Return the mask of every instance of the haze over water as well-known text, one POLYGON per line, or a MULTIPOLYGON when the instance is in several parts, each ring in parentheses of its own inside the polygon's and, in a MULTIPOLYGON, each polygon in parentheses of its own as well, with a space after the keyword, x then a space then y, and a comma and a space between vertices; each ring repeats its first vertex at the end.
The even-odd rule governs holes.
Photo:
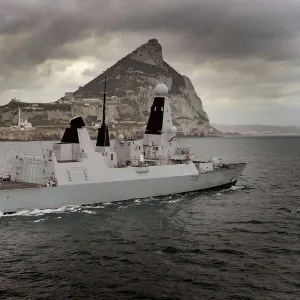
MULTIPOLYGON (((26 212, 0 217, 0 299, 197 299, 298 299, 300 292, 300 252, 299 247, 300 233, 299 229, 300 219, 300 165, 299 161, 300 137, 254 137, 250 138, 217 138, 185 139, 184 143, 189 143, 199 158, 208 159, 214 155, 226 161, 245 161, 249 163, 236 187, 222 191, 191 193, 186 195, 143 199, 93 207, 72 207, 53 210, 26 212)), ((8 170, 10 163, 6 161, 13 157, 20 147, 18 142, 0 142, 0 171, 8 170)), ((37 154, 41 151, 41 142, 21 143, 21 150, 32 151, 37 154)), ((45 148, 52 143, 42 143, 45 148)))

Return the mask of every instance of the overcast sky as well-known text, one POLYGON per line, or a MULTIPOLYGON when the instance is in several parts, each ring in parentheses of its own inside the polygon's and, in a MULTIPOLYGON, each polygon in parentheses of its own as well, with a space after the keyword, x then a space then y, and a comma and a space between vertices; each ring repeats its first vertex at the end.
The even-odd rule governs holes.
POLYGON ((251 124, 300 125, 300 0, 108 0, 0 0, 0 104, 6 104, 13 96, 29 102, 57 101, 67 91, 73 91, 89 81, 127 54, 151 38, 157 38, 163 48, 164 59, 180 73, 190 77, 212 123, 235 124, 251 124))

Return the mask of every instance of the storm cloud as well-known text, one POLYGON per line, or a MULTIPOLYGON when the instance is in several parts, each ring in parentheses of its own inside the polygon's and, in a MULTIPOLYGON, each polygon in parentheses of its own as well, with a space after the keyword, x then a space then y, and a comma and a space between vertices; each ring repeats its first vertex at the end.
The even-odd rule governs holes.
POLYGON ((263 0, 259 1, 235 0, 112 0, 108 1, 100 0, 83 1, 79 0, 0 0, 0 103, 5 104, 13 97, 19 97, 25 101, 54 101, 61 97, 65 91, 71 91, 86 83, 125 55, 153 37, 157 38, 163 47, 164 59, 182 73, 190 77, 212 122, 217 123, 247 123, 300 124, 294 111, 300 111, 298 79, 300 75, 300 2, 295 0, 263 0))

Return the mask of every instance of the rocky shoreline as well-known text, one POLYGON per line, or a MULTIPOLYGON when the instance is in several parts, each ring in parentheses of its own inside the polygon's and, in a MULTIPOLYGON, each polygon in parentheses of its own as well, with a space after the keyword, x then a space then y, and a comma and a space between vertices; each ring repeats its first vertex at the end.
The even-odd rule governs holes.
MULTIPOLYGON (((48 129, 43 128, 39 128, 23 130, 6 128, 5 127, 0 129, 0 141, 54 141, 61 140, 65 129, 65 127, 48 129)), ((118 130, 110 130, 110 135, 111 139, 116 138, 120 133, 124 134, 126 138, 131 139, 141 139, 143 135, 144 130, 133 128, 132 129, 118 130)), ((182 137, 204 137, 223 136, 220 134, 214 133, 213 134, 201 135, 197 134, 183 135, 179 135, 182 137)), ((97 139, 97 129, 91 128, 88 129, 91 139, 97 139)))

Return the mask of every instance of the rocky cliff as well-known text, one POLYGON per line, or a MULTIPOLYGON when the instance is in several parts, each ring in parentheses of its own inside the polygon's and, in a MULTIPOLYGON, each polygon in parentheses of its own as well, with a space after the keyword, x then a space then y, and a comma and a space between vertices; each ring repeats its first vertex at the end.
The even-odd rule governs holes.
MULTIPOLYGON (((16 125, 18 121, 18 106, 22 111, 22 117, 41 129, 36 129, 35 134, 36 139, 45 135, 48 140, 50 135, 45 133, 46 127, 49 132, 54 132, 53 139, 57 139, 57 132, 60 132, 72 116, 81 115, 89 126, 93 124, 101 114, 104 83, 104 78, 107 77, 107 93, 108 97, 107 106, 108 123, 111 129, 112 138, 121 131, 129 137, 139 137, 143 132, 153 99, 155 86, 159 83, 165 83, 169 88, 169 96, 173 112, 173 120, 183 136, 199 136, 218 135, 219 132, 210 126, 208 117, 202 106, 202 102, 196 93, 190 79, 180 74, 164 61, 161 46, 156 39, 152 39, 120 60, 97 77, 74 92, 70 93, 53 103, 43 104, 31 104, 13 101, 4 106, 0 107, 0 126, 7 126, 16 125), (37 131, 42 132, 37 135, 37 131)), ((3 138, 0 129, 0 139, 7 139, 7 130, 3 138)), ((28 139, 31 138, 32 133, 23 133, 29 135, 28 139)), ((17 139, 22 138, 21 134, 17 139)))
POLYGON ((159 83, 165 83, 169 88, 169 95, 173 112, 173 119, 175 124, 180 127, 184 135, 207 135, 210 127, 208 117, 203 108, 201 99, 198 97, 189 78, 180 74, 163 60, 162 48, 156 39, 152 39, 119 61, 100 75, 73 93, 76 99, 84 99, 100 97, 103 90, 104 78, 107 77, 107 90, 108 96, 115 96, 120 102, 120 104, 111 116, 117 121, 133 120, 137 122, 146 122, 153 99, 155 86, 159 83))

